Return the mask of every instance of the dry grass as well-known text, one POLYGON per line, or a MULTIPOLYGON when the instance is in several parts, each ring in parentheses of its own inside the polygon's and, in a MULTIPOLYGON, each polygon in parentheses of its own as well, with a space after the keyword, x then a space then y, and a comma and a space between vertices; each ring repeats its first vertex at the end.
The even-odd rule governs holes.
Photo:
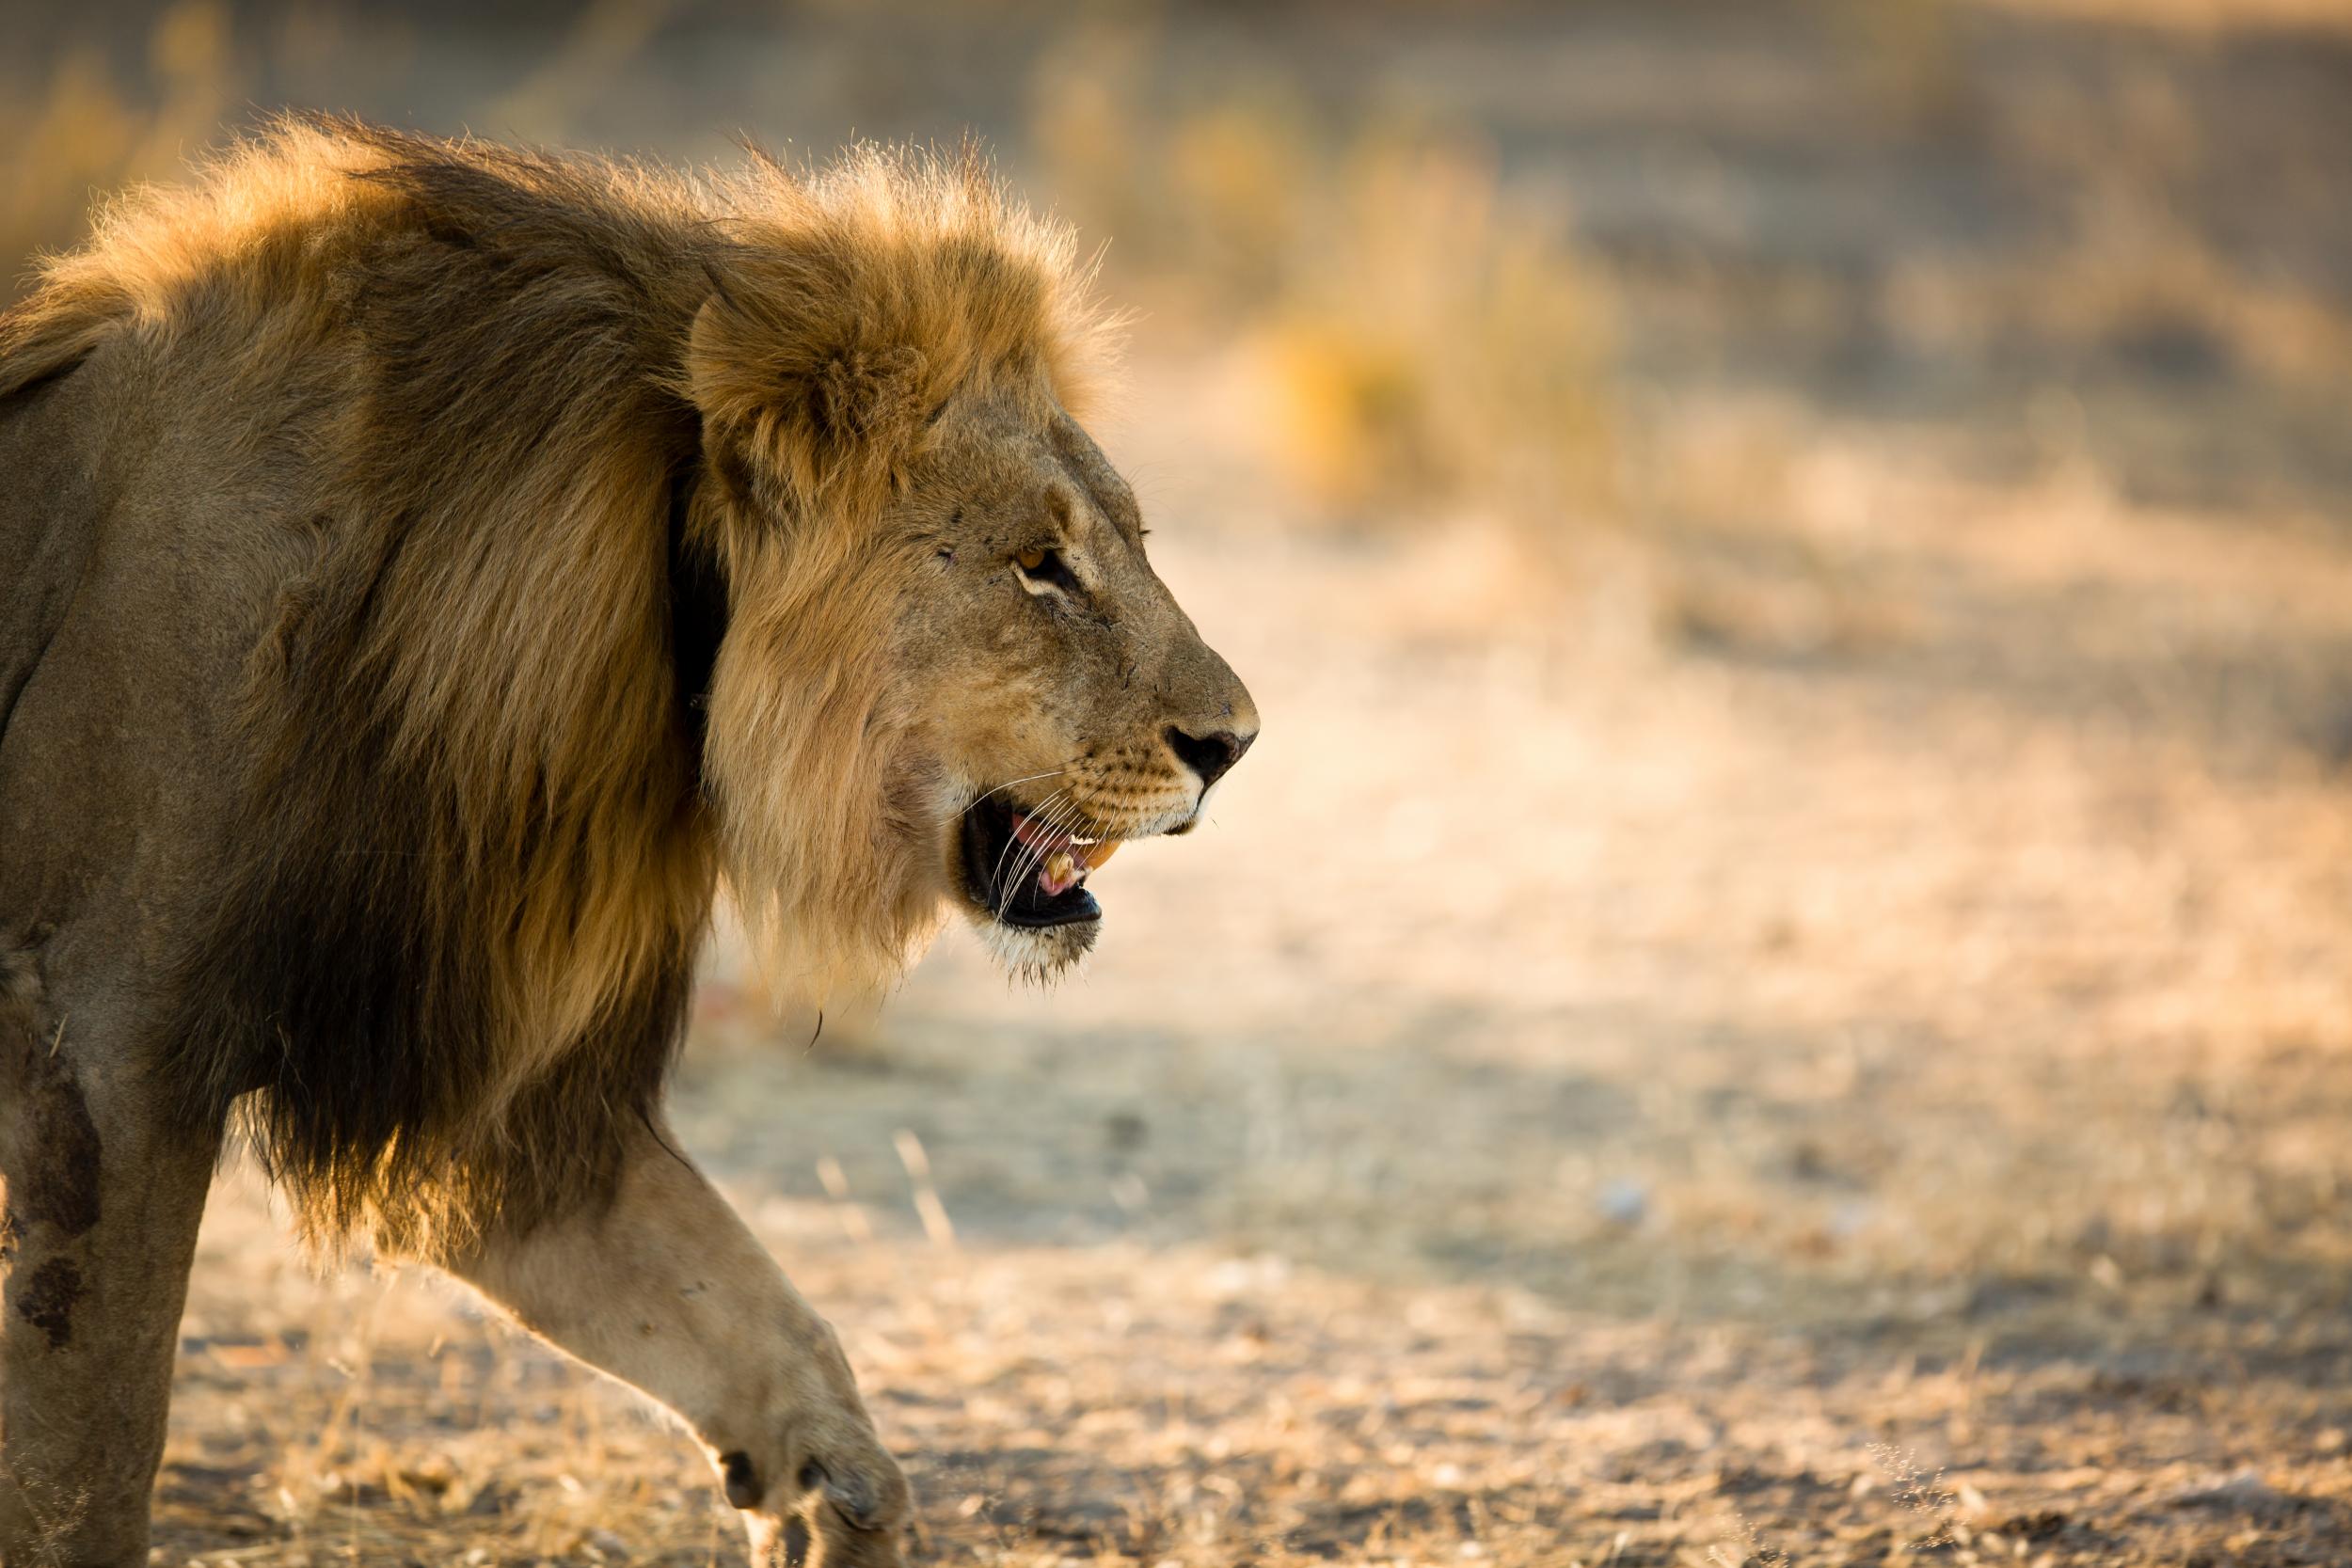
POLYGON ((54 61, 40 78, 0 100, 0 241, 9 272, 0 282, 0 304, 13 296, 22 263, 35 252, 68 245, 79 237, 91 201, 130 182, 174 177, 187 156, 215 140, 237 93, 227 8, 214 0, 182 0, 157 17, 146 40, 145 79, 128 87, 118 82, 94 41, 54 61))
POLYGON ((1049 187, 1088 230, 1120 235, 1113 274, 1194 341, 1238 340, 1236 375, 1261 398, 1258 453, 1303 502, 1294 521, 1363 529, 1501 523, 1538 548, 1615 515, 1616 458, 1608 295, 1569 243, 1565 213, 1539 211, 1502 189, 1495 149, 1475 131, 1435 125, 1401 107, 1326 123, 1273 80, 1210 87, 1152 79, 1153 31, 1084 29, 1040 63, 1033 85, 1032 134, 1049 187))

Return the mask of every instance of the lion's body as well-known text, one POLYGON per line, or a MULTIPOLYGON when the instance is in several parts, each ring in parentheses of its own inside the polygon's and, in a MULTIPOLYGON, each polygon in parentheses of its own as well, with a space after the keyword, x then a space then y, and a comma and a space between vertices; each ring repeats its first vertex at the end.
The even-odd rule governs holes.
MULTIPOLYGON (((116 1494, 151 1474, 183 1274, 207 1176, 232 1108, 317 1236, 370 1222, 384 1244, 444 1262, 541 1320, 532 1249, 585 1224, 608 1250, 650 1192, 673 1208, 644 1221, 733 1256, 747 1244, 711 1200, 643 1168, 715 883, 819 975, 883 972, 934 922, 941 898, 928 838, 950 789, 921 696, 892 681, 915 573, 956 552, 881 515, 906 501, 913 455, 951 398, 982 398, 997 425, 1061 424, 1090 332, 1057 239, 1011 213, 976 172, 869 156, 812 183, 768 169, 717 187, 665 174, 312 122, 233 153, 196 190, 135 198, 0 324, 0 1166, 8 1318, 0 1387, 0 1552, 106 1560, 144 1540, 116 1494), (72 1406, 108 1364, 154 1398, 109 1421, 72 1406), (79 1505, 57 1489, 97 1477, 79 1505)), ((642 1367, 592 1323, 564 1342, 669 1399, 722 1449, 686 1344, 642 1367)), ((739 1307, 773 1317, 797 1297, 744 1260, 739 1307)))
MULTIPOLYGON (((114 827, 64 865, 10 855, 1 908, 57 920, 59 881, 135 888, 151 949, 138 986, 170 994, 177 1033, 152 1065, 191 1121, 217 1124, 236 1096, 262 1088, 265 1147, 324 1227, 342 1228, 371 1204, 412 1224, 422 1201, 543 1199, 610 1177, 570 1163, 612 1142, 585 1120, 644 1112, 675 1034, 713 867, 670 652, 669 487, 697 448, 692 412, 661 384, 699 297, 698 258, 662 243, 661 212, 549 200, 544 231, 500 243, 462 185, 437 204, 426 182, 469 172, 457 163, 320 186, 327 161, 393 168, 376 149, 326 140, 234 167, 218 186, 119 217, 108 244, 65 266, 0 341, 0 393, 35 377, 5 420, 15 440, 81 447, 75 510, 13 523, 60 560, 21 618, 39 659, 0 752, 0 809, 14 842, 52 844, 58 800, 103 800, 114 827), (74 650, 115 671, 117 700, 96 703, 74 650), (78 790, 18 774, 78 755, 78 790), (185 871, 161 881, 140 863, 156 856, 185 871)), ((56 504, 38 489, 10 499, 29 510, 56 504)))

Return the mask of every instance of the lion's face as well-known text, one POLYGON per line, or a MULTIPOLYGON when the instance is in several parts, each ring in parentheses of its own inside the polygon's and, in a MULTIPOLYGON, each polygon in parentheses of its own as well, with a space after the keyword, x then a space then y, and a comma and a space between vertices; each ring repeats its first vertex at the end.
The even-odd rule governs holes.
POLYGON ((1131 491, 1076 423, 1057 413, 1041 428, 1006 409, 951 413, 910 471, 900 520, 930 551, 901 606, 894 652, 921 715, 914 730, 937 789, 936 856, 941 893, 963 909, 1007 962, 1020 972, 1047 975, 1085 954, 1099 930, 1102 911, 1086 879, 1125 840, 1186 831, 1199 819, 1211 790, 1255 739, 1260 720, 1246 687, 1201 638, 1147 561, 1140 515, 1131 491))

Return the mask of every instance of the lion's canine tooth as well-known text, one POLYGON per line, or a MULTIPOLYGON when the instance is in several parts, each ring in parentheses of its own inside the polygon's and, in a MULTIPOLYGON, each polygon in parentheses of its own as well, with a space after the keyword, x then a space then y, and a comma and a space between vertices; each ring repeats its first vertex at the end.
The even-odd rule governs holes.
POLYGON ((1082 853, 1085 863, 1089 869, 1100 866, 1110 859, 1123 841, 1104 838, 1084 847, 1082 853))
POLYGON ((1078 868, 1073 856, 1067 850, 1057 850, 1047 858, 1045 863, 1046 879, 1049 889, 1057 892, 1066 887, 1075 879, 1078 868))

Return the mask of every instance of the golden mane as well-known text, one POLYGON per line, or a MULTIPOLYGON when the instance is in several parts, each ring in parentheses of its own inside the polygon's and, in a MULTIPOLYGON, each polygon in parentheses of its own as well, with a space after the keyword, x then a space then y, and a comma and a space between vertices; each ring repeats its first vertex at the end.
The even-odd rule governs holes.
POLYGON ((488 1225, 525 1222, 607 1186, 614 1119, 647 1117, 678 1036, 715 880, 723 879, 773 962, 814 988, 875 980, 900 965, 935 913, 907 856, 932 784, 902 743, 911 715, 886 655, 914 547, 882 527, 883 509, 943 402, 975 390, 1045 411, 1078 400, 1104 339, 1066 234, 1014 207, 979 161, 866 149, 805 176, 758 158, 740 173, 699 175, 297 118, 218 156, 191 186, 134 192, 103 211, 87 246, 46 263, 36 293, 0 318, 0 397, 133 340, 172 384, 245 399, 236 462, 281 523, 290 570, 245 696, 253 807, 234 832, 217 925, 177 972, 191 1022, 170 1068, 194 1120, 249 1092, 257 1142, 323 1237, 373 1215, 389 1240, 428 1248, 488 1225))

